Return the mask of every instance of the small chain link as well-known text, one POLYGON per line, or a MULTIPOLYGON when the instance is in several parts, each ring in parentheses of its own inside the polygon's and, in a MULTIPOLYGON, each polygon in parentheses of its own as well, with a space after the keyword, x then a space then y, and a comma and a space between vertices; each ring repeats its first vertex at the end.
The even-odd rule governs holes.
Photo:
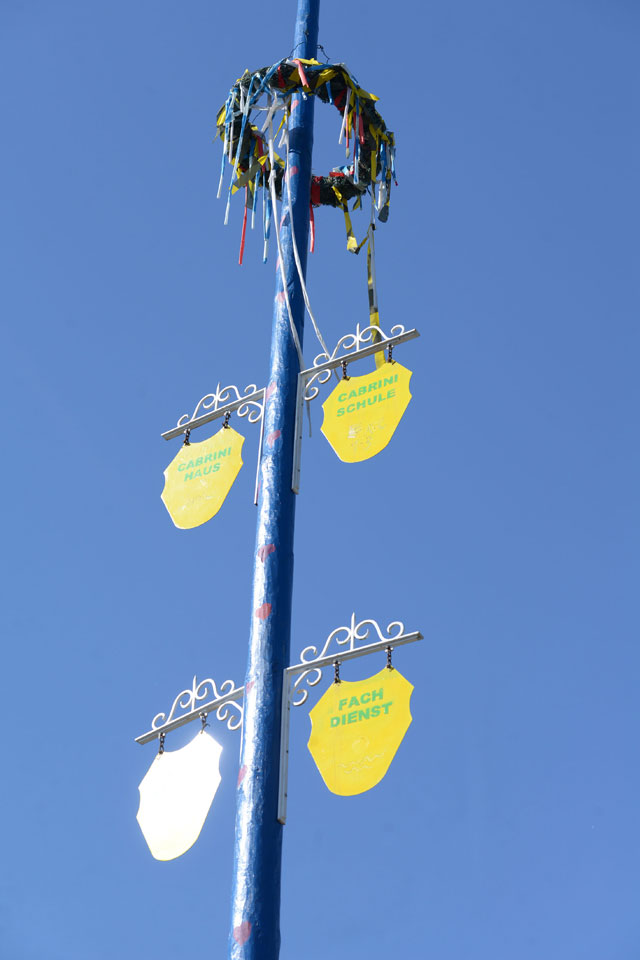
POLYGON ((209 726, 208 722, 207 721, 207 716, 208 716, 206 712, 202 712, 200 716, 202 723, 202 731, 204 731, 205 727, 209 726))
POLYGON ((341 683, 340 674, 340 663, 337 659, 334 664, 334 683, 338 684, 341 683))
POLYGON ((190 445, 190 435, 191 431, 192 430, 188 429, 185 432, 185 436, 184 438, 183 445, 190 445))
POLYGON ((224 430, 229 428, 229 422, 231 414, 232 413, 228 410, 225 414, 224 419, 223 426, 224 430))
POLYGON ((386 668, 390 670, 394 669, 392 665, 392 647, 387 645, 386 649, 387 657, 386 668))
POLYGON ((350 379, 347 374, 347 361, 343 359, 342 364, 342 371, 343 375, 342 379, 344 380, 348 380, 350 379))
POLYGON ((165 748, 164 743, 165 745, 165 738, 166 734, 164 732, 159 735, 159 755, 163 755, 165 748))
POLYGON ((389 344, 388 351, 388 361, 389 363, 393 363, 393 344, 389 344))

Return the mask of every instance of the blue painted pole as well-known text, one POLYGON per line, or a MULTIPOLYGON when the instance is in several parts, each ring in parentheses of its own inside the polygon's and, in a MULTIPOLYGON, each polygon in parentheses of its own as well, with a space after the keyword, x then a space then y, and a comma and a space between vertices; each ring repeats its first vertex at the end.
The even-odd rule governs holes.
MULTIPOLYGON (((283 671, 289 664, 292 592, 295 497, 291 488, 296 392, 299 361, 290 329, 280 271, 277 272, 270 365, 265 411, 265 441, 261 463, 248 664, 246 676, 243 739, 238 780, 231 932, 228 953, 230 960, 277 960, 280 947, 280 908, 282 827, 277 818, 281 711, 283 671)), ((302 269, 306 272, 313 135, 314 98, 294 94, 289 131, 289 170, 293 223, 302 269)), ((303 339, 304 303, 293 252, 289 213, 284 214, 281 231, 285 274, 291 309, 301 344, 303 339)), ((319 0, 298 0, 293 57, 316 58, 317 50, 319 0)))

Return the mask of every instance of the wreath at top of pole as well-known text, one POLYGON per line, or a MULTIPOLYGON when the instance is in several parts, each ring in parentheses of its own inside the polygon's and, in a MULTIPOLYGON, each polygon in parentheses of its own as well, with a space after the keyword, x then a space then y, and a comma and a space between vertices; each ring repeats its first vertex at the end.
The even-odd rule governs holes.
POLYGON ((282 129, 282 143, 288 143, 287 124, 294 94, 300 93, 303 98, 313 95, 337 108, 342 117, 339 142, 346 141, 347 164, 333 169, 328 176, 313 176, 311 184, 311 207, 324 205, 342 208, 346 220, 348 249, 356 253, 361 249, 352 232, 348 209, 348 201, 355 200, 352 210, 361 207, 364 194, 371 189, 372 213, 385 223, 389 214, 391 182, 395 181, 395 140, 376 108, 377 97, 361 88, 354 77, 343 64, 320 64, 317 60, 286 59, 252 73, 247 70, 235 83, 217 117, 217 132, 224 143, 218 197, 221 192, 226 162, 232 169, 224 223, 228 221, 230 196, 245 187, 245 210, 240 262, 242 258, 247 211, 252 209, 252 227, 254 220, 259 186, 264 190, 263 225, 265 241, 265 260, 271 220, 273 216, 270 188, 274 186, 276 196, 281 199, 286 161, 274 151, 274 140, 282 129), (267 113, 260 130, 252 120, 254 111, 267 113), (274 119, 279 110, 284 113, 274 133, 274 119))

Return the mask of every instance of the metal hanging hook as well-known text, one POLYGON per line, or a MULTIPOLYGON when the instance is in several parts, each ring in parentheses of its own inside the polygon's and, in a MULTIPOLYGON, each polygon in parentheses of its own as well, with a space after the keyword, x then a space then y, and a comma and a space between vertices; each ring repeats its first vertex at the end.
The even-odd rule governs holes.
POLYGON ((348 380, 350 379, 348 375, 347 374, 347 361, 343 359, 342 364, 342 372, 343 376, 342 379, 344 380, 348 380))
POLYGON ((185 436, 184 438, 183 445, 190 445, 190 435, 191 431, 192 430, 188 429, 185 432, 185 436))
POLYGON ((333 664, 334 668, 334 683, 337 684, 341 683, 340 674, 340 663, 337 659, 333 664))
POLYGON ((223 424, 223 429, 229 429, 229 422, 231 414, 232 413, 228 410, 225 414, 223 424))
POLYGON ((201 712, 200 717, 202 724, 202 728, 201 732, 204 732, 205 728, 209 725, 207 721, 207 716, 208 716, 206 712, 201 712))
POLYGON ((387 645, 386 650, 387 657, 386 668, 389 670, 393 670, 394 668, 392 664, 392 647, 387 645))
POLYGON ((390 363, 394 363, 393 358, 393 344, 389 344, 388 351, 388 358, 387 362, 390 363))
POLYGON ((161 756, 164 752, 165 748, 164 743, 165 745, 165 737, 166 735, 163 731, 159 736, 159 750, 158 752, 161 756))

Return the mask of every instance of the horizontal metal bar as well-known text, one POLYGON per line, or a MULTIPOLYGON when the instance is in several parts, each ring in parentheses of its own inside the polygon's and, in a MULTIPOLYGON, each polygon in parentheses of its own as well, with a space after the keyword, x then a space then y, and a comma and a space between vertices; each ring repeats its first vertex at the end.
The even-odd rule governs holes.
POLYGON ((232 412, 248 402, 257 402, 262 401, 265 391, 265 387, 253 393, 212 410, 179 426, 177 426, 161 434, 165 440, 169 440, 184 434, 187 429, 191 430, 210 422, 223 416, 228 412, 232 412))
POLYGON ((346 353, 338 357, 329 360, 312 368, 308 368, 300 372, 299 376, 306 380, 310 379, 313 375, 324 370, 329 370, 334 369, 342 365, 345 360, 349 363, 365 358, 383 350, 389 346, 393 346, 420 336, 419 331, 414 328, 401 334, 377 342, 352 353, 346 353))
POLYGON ((157 738, 162 733, 166 733, 182 726, 200 717, 202 713, 211 713, 227 702, 241 700, 244 694, 244 686, 234 690, 227 694, 217 699, 197 707, 196 709, 138 737, 134 741, 140 744, 145 744, 157 738))
POLYGON ((388 647, 393 648, 423 639, 423 635, 419 632, 412 632, 393 639, 378 641, 353 650, 347 650, 343 652, 337 651, 332 655, 303 663, 296 664, 286 669, 285 673, 291 675, 329 666, 338 661, 342 663, 348 660, 384 650, 388 647))

